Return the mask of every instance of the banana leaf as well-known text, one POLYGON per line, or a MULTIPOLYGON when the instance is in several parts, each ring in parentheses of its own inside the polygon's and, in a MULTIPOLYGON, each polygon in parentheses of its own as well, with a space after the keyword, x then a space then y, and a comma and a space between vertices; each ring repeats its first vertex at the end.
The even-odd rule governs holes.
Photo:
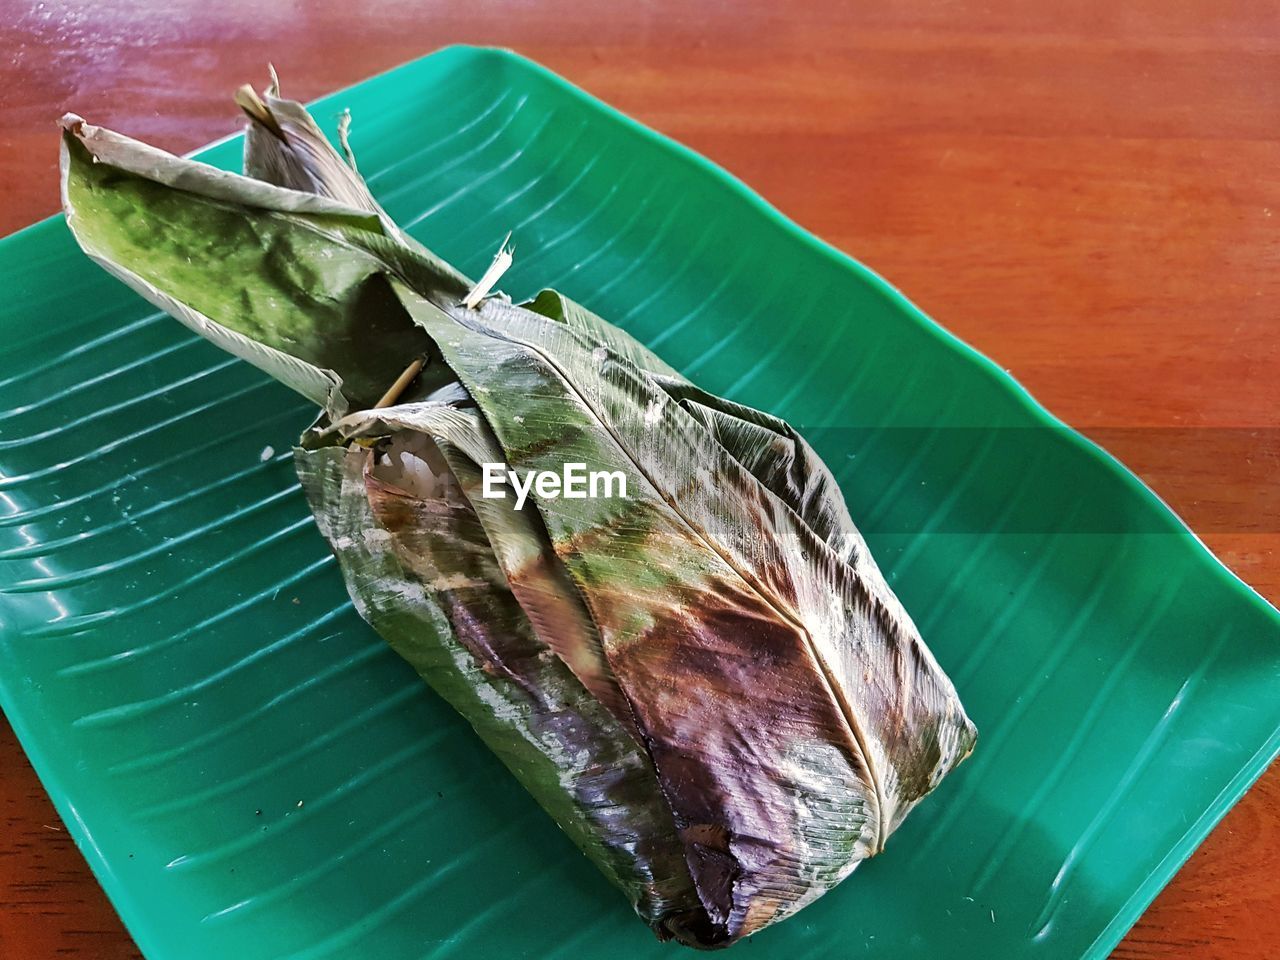
POLYGON ((519 305, 491 290, 510 251, 476 285, 395 226, 360 178, 341 124, 339 153, 300 104, 281 97, 274 77, 263 95, 243 87, 236 99, 249 116, 243 177, 178 158, 68 115, 63 121, 63 199, 67 221, 85 253, 193 330, 294 388, 322 409, 295 449, 295 464, 319 528, 337 557, 357 610, 460 714, 658 935, 698 947, 724 947, 797 911, 880 851, 905 815, 971 751, 977 735, 957 696, 877 568, 827 468, 801 436, 776 417, 703 392, 626 333, 550 289, 519 305), (568 497, 532 477, 561 473, 572 463, 614 478, 626 495, 568 497), (494 496, 493 476, 511 481, 494 496))

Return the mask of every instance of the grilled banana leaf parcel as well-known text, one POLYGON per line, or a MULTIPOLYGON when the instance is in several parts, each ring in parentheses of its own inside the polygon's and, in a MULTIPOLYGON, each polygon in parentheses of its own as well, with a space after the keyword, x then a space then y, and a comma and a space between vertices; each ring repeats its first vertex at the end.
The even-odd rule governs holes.
POLYGON ((377 204, 358 173, 341 124, 340 154, 299 104, 280 97, 274 80, 263 95, 243 87, 236 98, 249 116, 243 177, 174 156, 69 116, 63 119, 63 197, 67 221, 84 250, 109 271, 198 333, 284 382, 322 408, 296 448, 296 465, 319 528, 336 554, 359 613, 455 708, 659 936, 702 948, 727 945, 797 911, 879 851, 904 817, 973 747, 976 734, 952 687, 879 572, 825 464, 786 422, 702 391, 624 332, 550 289, 519 305, 490 290, 511 253, 504 248, 478 286, 403 233, 377 204))

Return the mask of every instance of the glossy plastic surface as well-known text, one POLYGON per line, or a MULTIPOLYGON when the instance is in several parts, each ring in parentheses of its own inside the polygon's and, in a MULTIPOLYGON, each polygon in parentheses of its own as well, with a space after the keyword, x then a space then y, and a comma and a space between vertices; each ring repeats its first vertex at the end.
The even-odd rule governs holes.
MULTIPOLYGON (((876 555, 982 730, 976 756, 912 815, 883 854, 810 909, 733 949, 755 957, 1101 957, 1277 750, 1280 711, 1280 617, 1223 568, 1148 490, 1106 455, 1052 419, 1000 370, 933 324, 879 278, 798 229, 721 171, 512 54, 453 47, 321 101, 322 121, 350 106, 360 164, 389 212, 440 254, 477 276, 508 229, 518 256, 502 286, 517 298, 554 285, 636 334, 709 389, 772 411, 801 427, 834 469, 876 555)), ((660 957, 680 950, 657 942, 473 736, 357 618, 297 487, 287 450, 312 413, 306 403, 152 311, 78 252, 61 222, 48 221, 0 242, 0 699, 66 822, 149 958, 660 957)), ((205 151, 208 161, 235 168, 238 140, 205 151)))

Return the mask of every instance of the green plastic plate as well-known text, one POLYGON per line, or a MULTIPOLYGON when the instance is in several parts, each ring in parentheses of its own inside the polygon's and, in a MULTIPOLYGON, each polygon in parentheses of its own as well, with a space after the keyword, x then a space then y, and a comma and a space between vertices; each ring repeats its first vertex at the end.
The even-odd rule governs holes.
MULTIPOLYGON (((907 820, 883 854, 803 913, 733 949, 754 957, 1102 957, 1275 753, 1280 742, 1280 616, 1221 566, 1152 493, 1107 455, 1054 420, 1001 371, 929 320, 876 275, 801 231, 722 171, 511 53, 452 47, 319 102, 323 121, 351 107, 354 144, 375 194, 409 231, 474 276, 512 229, 518 257, 503 286, 517 298, 552 284, 633 332, 706 388, 769 410, 801 426, 834 470, 877 556, 982 731, 976 754, 907 820)), ((61 814, 143 952, 152 959, 182 958, 659 957, 681 950, 658 942, 470 732, 356 616, 295 481, 287 451, 313 413, 305 402, 156 313, 81 255, 56 219, 0 242, 0 700, 61 814)), ((209 147, 203 159, 236 168, 239 139, 209 147)))

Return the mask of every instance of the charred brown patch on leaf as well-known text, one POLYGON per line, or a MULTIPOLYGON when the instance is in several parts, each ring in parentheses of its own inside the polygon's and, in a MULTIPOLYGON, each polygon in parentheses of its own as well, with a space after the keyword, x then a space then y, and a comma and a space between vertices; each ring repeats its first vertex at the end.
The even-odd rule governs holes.
POLYGON ((686 856, 709 916, 731 938, 748 934, 748 913, 756 897, 790 885, 797 890, 810 881, 796 871, 829 868, 835 877, 864 832, 867 810, 875 810, 866 769, 836 703, 821 693, 822 681, 802 636, 755 596, 731 580, 710 580, 676 592, 668 605, 654 611, 653 627, 639 640, 609 648, 611 664, 636 713, 686 847, 686 856), (798 744, 842 744, 843 769, 827 772, 847 794, 861 797, 862 817, 849 818, 850 805, 797 810, 796 796, 814 792, 798 744))

